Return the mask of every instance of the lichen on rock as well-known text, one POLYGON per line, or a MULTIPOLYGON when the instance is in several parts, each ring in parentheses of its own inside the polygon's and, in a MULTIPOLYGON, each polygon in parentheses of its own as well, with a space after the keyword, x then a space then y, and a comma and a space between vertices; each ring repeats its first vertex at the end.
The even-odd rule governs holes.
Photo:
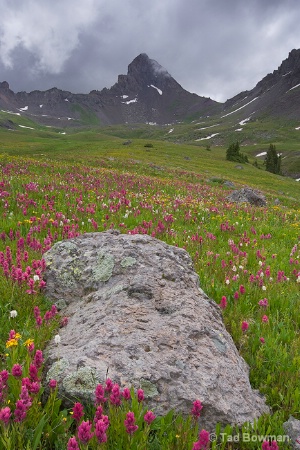
POLYGON ((95 266, 93 267, 92 268, 92 275, 94 280, 97 281, 105 282, 109 280, 113 273, 114 265, 114 257, 111 255, 103 252, 99 252, 98 255, 95 266))

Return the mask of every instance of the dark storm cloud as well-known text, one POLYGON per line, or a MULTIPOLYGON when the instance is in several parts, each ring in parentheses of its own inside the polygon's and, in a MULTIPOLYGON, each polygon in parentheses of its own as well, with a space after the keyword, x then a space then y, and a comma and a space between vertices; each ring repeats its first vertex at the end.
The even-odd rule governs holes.
POLYGON ((74 92, 85 92, 113 85, 117 80, 118 74, 126 73, 128 64, 140 53, 144 52, 157 61, 187 90, 222 101, 244 90, 252 88, 263 76, 277 68, 292 48, 300 48, 300 36, 298 32, 298 25, 300 18, 300 5, 298 0, 168 0, 153 0, 149 2, 142 0, 63 0, 30 0, 24 1, 0 0, 0 80, 7 80, 14 91, 39 89, 44 90, 54 86, 74 92))

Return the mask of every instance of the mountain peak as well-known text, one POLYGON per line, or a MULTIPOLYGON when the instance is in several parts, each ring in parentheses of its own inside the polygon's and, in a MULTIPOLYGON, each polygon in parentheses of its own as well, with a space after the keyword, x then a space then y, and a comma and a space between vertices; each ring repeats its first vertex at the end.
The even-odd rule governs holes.
POLYGON ((289 52, 288 58, 283 61, 278 69, 278 70, 280 74, 290 72, 288 71, 299 70, 300 68, 300 49, 294 49, 289 52))
POLYGON ((154 59, 150 59, 146 53, 141 53, 129 64, 128 69, 127 77, 131 78, 135 80, 139 83, 143 83, 150 84, 156 82, 159 78, 161 82, 166 78, 172 78, 168 71, 163 67, 156 61, 154 59))
POLYGON ((132 76, 136 77, 138 74, 139 78, 141 74, 148 74, 148 76, 156 77, 158 76, 171 77, 171 76, 164 67, 162 67, 155 59, 150 59, 146 53, 141 53, 129 64, 128 69, 128 76, 132 76))

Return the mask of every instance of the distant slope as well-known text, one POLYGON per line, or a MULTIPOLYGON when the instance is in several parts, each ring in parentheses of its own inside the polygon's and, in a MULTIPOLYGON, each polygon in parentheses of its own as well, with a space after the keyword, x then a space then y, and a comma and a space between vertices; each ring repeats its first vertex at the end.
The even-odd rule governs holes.
POLYGON ((253 114, 256 118, 269 116, 276 117, 283 117, 287 119, 296 119, 300 121, 300 50, 293 49, 289 54, 288 58, 282 62, 278 69, 267 75, 251 90, 242 92, 225 102, 223 109, 223 116, 236 113, 248 115, 253 114))

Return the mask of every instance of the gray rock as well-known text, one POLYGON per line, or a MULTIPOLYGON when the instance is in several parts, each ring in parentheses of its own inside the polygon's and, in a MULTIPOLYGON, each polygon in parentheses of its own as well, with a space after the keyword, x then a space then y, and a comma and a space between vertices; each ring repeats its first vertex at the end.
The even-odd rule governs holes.
POLYGON ((227 198, 230 202, 236 202, 241 203, 246 202, 251 204, 252 205, 261 207, 266 206, 267 202, 265 196, 260 192, 247 187, 245 188, 241 188, 243 189, 233 191, 227 198))
POLYGON ((295 419, 293 416, 290 416, 287 422, 284 423, 283 426, 285 432, 289 437, 291 441, 290 440, 291 448, 294 450, 300 450, 300 420, 295 419))
POLYGON ((238 353, 231 337, 225 329, 219 307, 207 297, 199 286, 198 275, 194 272, 191 258, 185 250, 168 245, 147 235, 122 235, 115 232, 85 234, 76 238, 56 243, 44 256, 46 263, 47 297, 63 305, 62 314, 69 317, 68 325, 60 330, 61 342, 58 346, 52 340, 47 347, 46 381, 55 377, 59 383, 59 393, 64 398, 86 401, 93 399, 94 388, 99 382, 103 383, 107 376, 120 385, 144 389, 148 406, 158 414, 163 414, 172 408, 188 415, 194 400, 199 399, 204 405, 201 424, 212 428, 218 422, 239 424, 252 420, 268 410, 263 398, 250 387, 247 365, 238 353))
POLYGON ((236 185, 232 182, 227 180, 224 182, 224 185, 230 188, 234 188, 235 186, 236 185))

